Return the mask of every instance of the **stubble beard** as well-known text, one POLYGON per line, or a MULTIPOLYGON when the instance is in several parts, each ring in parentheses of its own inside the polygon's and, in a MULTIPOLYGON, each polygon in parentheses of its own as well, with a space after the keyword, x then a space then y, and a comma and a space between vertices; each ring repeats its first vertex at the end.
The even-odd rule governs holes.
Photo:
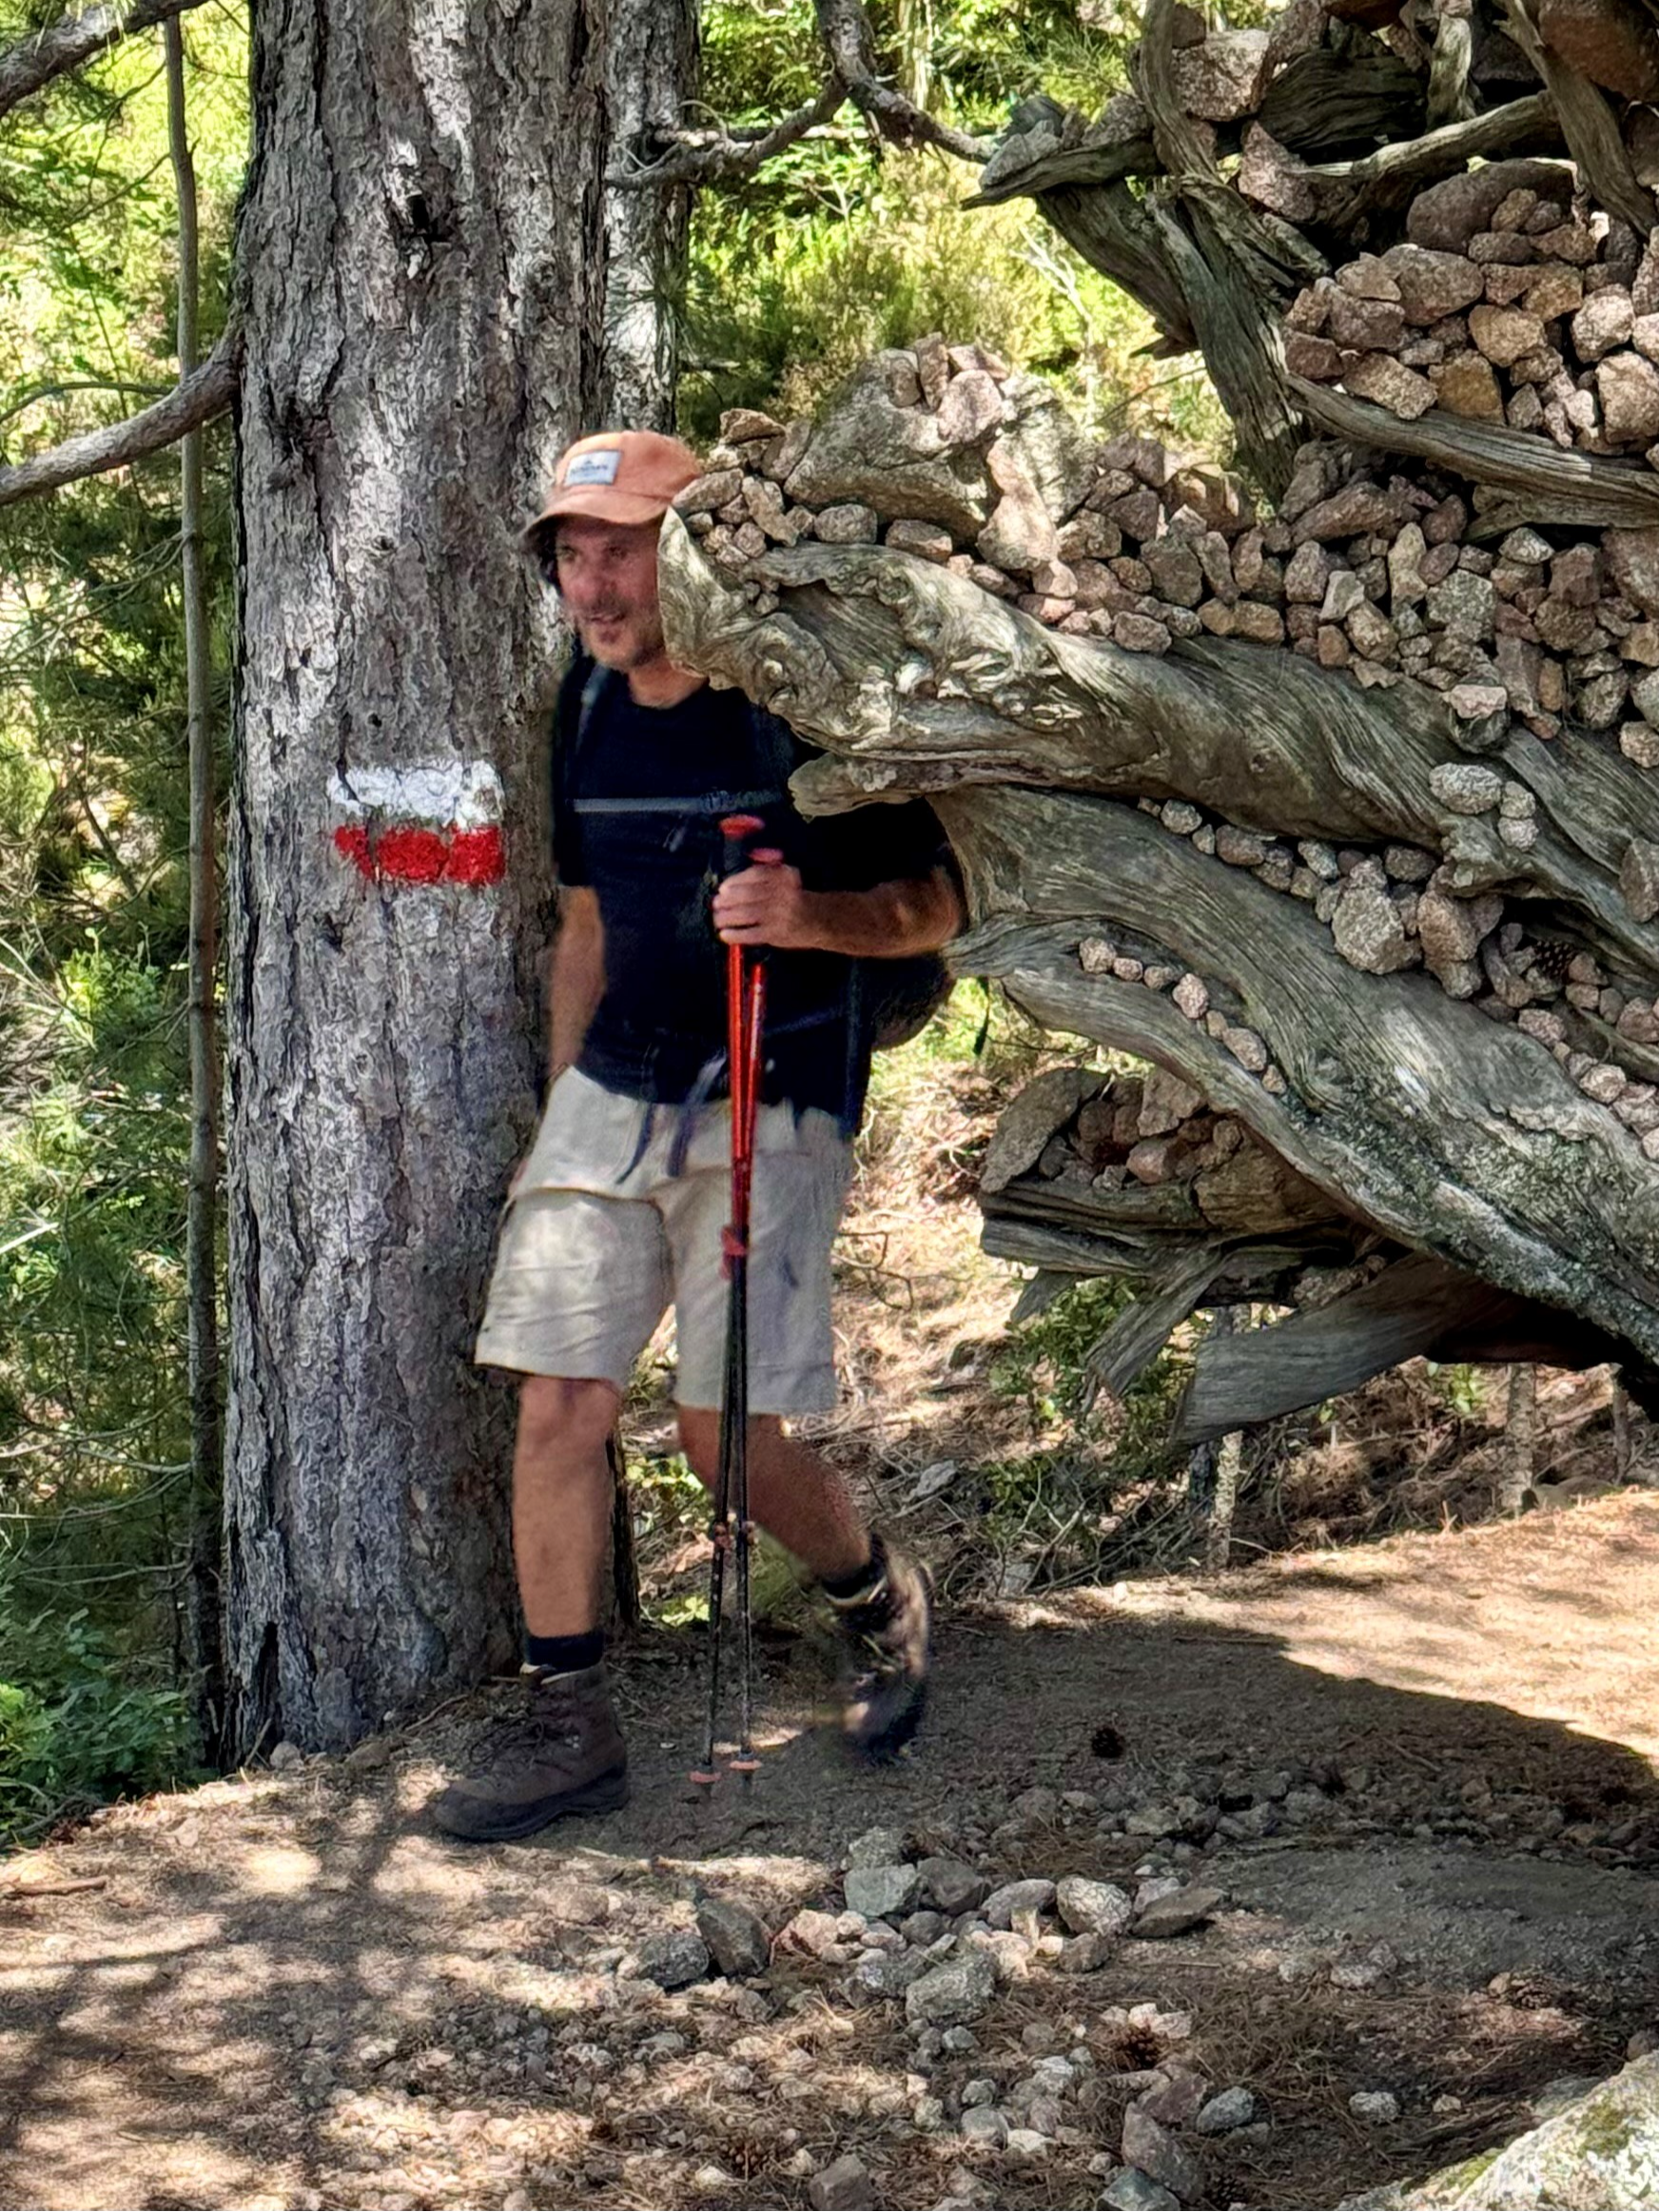
POLYGON ((622 617, 619 635, 607 643, 598 640, 590 627, 584 624, 582 641, 591 657, 606 668, 620 674, 629 674, 656 660, 666 650, 660 618, 631 613, 622 617))

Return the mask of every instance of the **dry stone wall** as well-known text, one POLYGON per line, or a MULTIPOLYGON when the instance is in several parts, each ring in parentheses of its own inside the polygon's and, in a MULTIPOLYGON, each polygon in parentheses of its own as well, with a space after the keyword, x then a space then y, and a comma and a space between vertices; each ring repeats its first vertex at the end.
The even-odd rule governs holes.
MULTIPOLYGON (((1533 922, 1525 898, 1467 891, 1467 871, 1448 865, 1497 846, 1521 867, 1538 833, 1533 791, 1485 758, 1516 720, 1545 742, 1576 725, 1643 766, 1659 765, 1659 528, 1587 536, 1517 527, 1482 543, 1480 492, 1327 440, 1304 444, 1277 514, 1259 513, 1238 475, 1182 459, 1153 438, 1125 433, 1097 443, 1065 416, 1051 389, 976 343, 949 345, 936 334, 873 359, 856 399, 814 424, 732 410, 706 475, 680 496, 678 509, 712 560, 737 577, 774 546, 879 543, 947 568, 1047 626, 1146 655, 1203 636, 1298 654, 1364 688, 1419 682, 1444 696, 1473 754, 1432 771, 1432 793, 1447 824, 1441 852, 1396 842, 1372 848, 1268 836, 1185 799, 1142 802, 1171 834, 1311 908, 1351 967, 1376 974, 1421 967, 1451 995, 1538 1040, 1593 1102, 1610 1108, 1659 1160, 1659 1005, 1635 983, 1533 922)), ((1413 378, 1463 358, 1445 315, 1413 322, 1459 295, 1465 334, 1473 283, 1501 290, 1523 265, 1540 286, 1572 273, 1557 316, 1534 321, 1552 342, 1598 301, 1643 299, 1659 256, 1605 221, 1578 224, 1532 186, 1513 185, 1469 239, 1547 240, 1610 259, 1481 262, 1435 245, 1357 262, 1302 295, 1294 311, 1333 373, 1376 382, 1366 364, 1386 358, 1413 378), (1330 331, 1390 337, 1396 350, 1342 348, 1330 331), (1541 218, 1548 231, 1494 227, 1541 218)), ((1206 979, 1096 933, 1080 940, 1079 965, 1164 992, 1273 1091, 1284 1086, 1259 1037, 1210 1007, 1206 979)), ((1626 895, 1640 920, 1659 910, 1659 848, 1627 867, 1626 895)), ((1429 234, 1454 235, 1445 185, 1421 196, 1439 209, 1429 234)), ((746 581, 757 613, 776 603, 766 583, 746 581)), ((1452 183, 1493 191, 1491 169, 1452 183)))
POLYGON ((1622 0, 1295 0, 1259 29, 1219 28, 1179 0, 1145 0, 1128 90, 1090 118, 1038 93, 1017 107, 969 205, 1021 198, 1150 314, 1161 355, 1200 354, 1236 430, 1237 474, 1133 435, 1087 438, 1040 382, 936 333, 877 357, 815 423, 735 414, 663 547, 665 619, 687 662, 787 712, 828 755, 802 771, 802 796, 831 809, 913 790, 934 794, 962 855, 974 912, 963 955, 1040 1021, 1155 1062, 1200 1097, 1191 1127, 1032 1160, 1006 1201, 1038 1264, 1142 1274, 1149 1287, 1114 1363, 1214 1292, 1241 1244, 1204 1215, 1197 1190, 1226 1122, 1394 1252, 1377 1280, 1279 1329, 1253 1373, 1238 1342, 1196 1375, 1195 1435, 1298 1401, 1444 1340, 1455 1358, 1610 1360, 1659 1404, 1659 124, 1638 83, 1659 84, 1659 22, 1622 0))

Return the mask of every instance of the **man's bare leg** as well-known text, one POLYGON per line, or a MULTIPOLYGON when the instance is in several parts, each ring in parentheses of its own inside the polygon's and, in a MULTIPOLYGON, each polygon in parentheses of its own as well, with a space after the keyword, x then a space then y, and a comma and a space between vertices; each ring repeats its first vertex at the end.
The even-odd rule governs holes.
MULTIPOLYGON (((840 1471, 808 1445, 785 1436, 777 1417, 755 1417, 748 1431, 750 1508, 753 1520, 814 1574, 838 1614, 849 1654, 841 1726, 847 1742, 867 1757, 886 1759, 910 1740, 923 1713, 929 1657, 931 1590, 925 1571, 868 1529, 840 1471)), ((712 1490, 718 1475, 719 1415, 709 1409, 679 1409, 680 1435, 688 1459, 700 1480, 712 1490)))
MULTIPOLYGON (((853 1576, 871 1559, 870 1537, 843 1476, 831 1463, 807 1444, 785 1435, 778 1417, 751 1418, 748 1433, 750 1506, 752 1519, 820 1579, 833 1583, 853 1576)), ((681 1442, 692 1470, 712 1491, 717 1478, 720 1415, 714 1410, 680 1407, 678 1416, 681 1442)))
POLYGON ((609 1382, 527 1376, 521 1388, 513 1483, 513 1534, 531 1669, 527 1721, 494 1738, 476 1770, 454 1783, 434 1802, 433 1818, 445 1832, 471 1840, 502 1841, 534 1832, 563 1813, 612 1810, 627 1800, 626 1752, 602 1664, 599 1615, 601 1574, 610 1534, 613 1480, 606 1446, 620 1400, 609 1382))
POLYGON ((513 1540, 522 1609, 528 1633, 536 1638, 579 1635, 597 1628, 601 1577, 611 1531, 613 1478, 606 1446, 619 1409, 619 1395, 610 1382, 527 1375, 522 1380, 513 1471, 513 1540))

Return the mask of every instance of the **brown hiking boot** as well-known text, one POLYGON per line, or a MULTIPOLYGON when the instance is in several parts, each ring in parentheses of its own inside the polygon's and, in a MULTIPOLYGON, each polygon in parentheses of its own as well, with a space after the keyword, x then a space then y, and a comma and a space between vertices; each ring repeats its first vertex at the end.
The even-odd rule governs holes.
POLYGON ((851 1674, 845 1691, 841 1729, 849 1747, 872 1762, 892 1758, 914 1735, 922 1719, 927 1694, 931 1620, 931 1585, 927 1570, 878 1537, 871 1545, 876 1579, 870 1589, 849 1599, 830 1598, 844 1640, 850 1646, 851 1674))
POLYGON ((610 1693, 606 1668, 602 1662, 579 1672, 559 1674, 527 1668, 527 1708, 522 1716, 496 1723, 479 1741, 472 1772, 444 1790, 429 1808, 435 1824, 448 1834, 468 1840, 503 1841, 527 1836, 565 1814, 614 1811, 628 1800, 626 1749, 610 1693))

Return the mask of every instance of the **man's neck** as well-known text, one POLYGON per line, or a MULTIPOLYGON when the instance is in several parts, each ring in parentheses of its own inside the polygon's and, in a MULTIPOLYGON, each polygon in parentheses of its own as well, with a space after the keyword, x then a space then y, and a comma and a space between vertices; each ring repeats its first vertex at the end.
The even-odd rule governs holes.
POLYGON ((627 672, 630 690, 634 702, 649 708, 665 709, 676 706, 703 686, 706 680, 702 675, 678 668, 663 654, 627 672))

